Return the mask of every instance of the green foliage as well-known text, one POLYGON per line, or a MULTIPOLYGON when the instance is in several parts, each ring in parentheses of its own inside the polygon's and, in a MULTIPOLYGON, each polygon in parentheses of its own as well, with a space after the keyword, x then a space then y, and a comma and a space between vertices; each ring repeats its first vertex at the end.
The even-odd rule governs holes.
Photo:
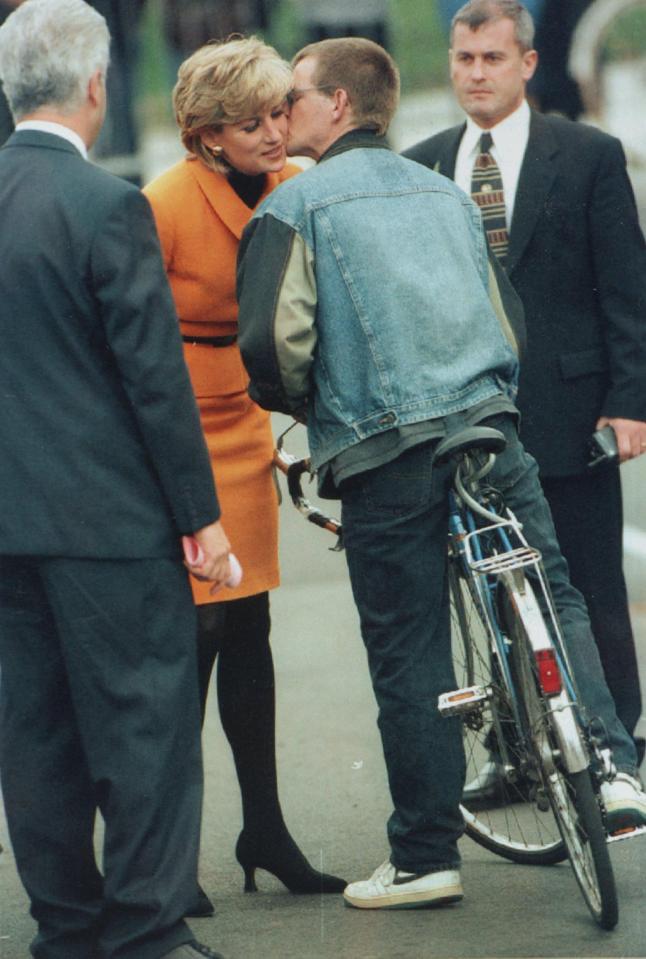
POLYGON ((646 8, 640 7, 627 12, 616 19, 611 28, 604 44, 603 59, 609 61, 642 58, 646 49, 646 8))
POLYGON ((144 10, 141 26, 139 57, 137 68, 138 113, 140 124, 145 126, 173 121, 170 93, 173 85, 173 74, 163 34, 162 11, 160 0, 148 0, 144 10))
MULTIPOLYGON (((403 94, 448 82, 447 65, 447 40, 434 0, 391 0, 390 26, 392 41, 392 52, 400 68, 403 94)), ((160 0, 148 0, 143 18, 138 69, 139 113, 143 125, 172 122, 170 93, 173 83, 173 74, 165 46, 162 25, 162 13, 160 0)), ((285 58, 290 59, 305 41, 295 5, 289 0, 279 0, 266 38, 285 58)))
POLYGON ((448 43, 443 24, 438 14, 434 0, 392 0, 392 13, 391 17, 394 40, 392 52, 400 68, 402 81, 402 90, 404 94, 417 90, 448 83, 448 43))
MULTIPOLYGON (((391 0, 390 26, 392 41, 392 52, 400 68, 402 79, 402 88, 405 93, 447 82, 447 40, 434 0, 391 0)), ((271 28, 266 38, 289 60, 305 41, 299 22, 297 8, 288 0, 281 0, 276 10, 271 28)))

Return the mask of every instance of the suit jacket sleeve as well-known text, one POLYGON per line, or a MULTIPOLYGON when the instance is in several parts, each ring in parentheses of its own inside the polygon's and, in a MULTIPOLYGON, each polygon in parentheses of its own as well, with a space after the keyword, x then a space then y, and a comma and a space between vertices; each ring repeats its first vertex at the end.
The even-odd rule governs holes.
POLYGON ((128 190, 120 194, 95 236, 90 258, 91 284, 98 303, 107 343, 148 453, 181 533, 190 533, 212 522, 220 516, 210 462, 188 373, 184 360, 177 318, 162 262, 155 224, 148 202, 137 189, 128 190))
POLYGON ((610 376, 610 385, 600 415, 646 421, 646 248, 640 227, 632 188, 627 174, 625 157, 620 142, 614 138, 608 141, 599 163, 588 214, 594 271, 604 325, 610 376))

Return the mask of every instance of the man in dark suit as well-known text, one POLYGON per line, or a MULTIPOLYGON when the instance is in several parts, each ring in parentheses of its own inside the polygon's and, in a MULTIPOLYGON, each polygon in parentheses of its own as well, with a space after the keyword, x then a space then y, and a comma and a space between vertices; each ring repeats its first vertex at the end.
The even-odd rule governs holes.
POLYGON ((528 345, 521 367, 519 401, 523 444, 537 460, 545 493, 552 509, 559 541, 569 564, 572 582, 585 596, 606 676, 621 720, 632 736, 641 713, 640 688, 622 564, 622 503, 619 470, 613 467, 588 470, 588 446, 592 432, 609 424, 614 428, 622 462, 644 453, 646 439, 646 251, 620 141, 593 128, 529 110, 524 90, 536 67, 532 21, 524 7, 510 0, 473 0, 460 9, 453 21, 450 56, 452 84, 468 121, 405 150, 405 155, 452 178, 480 204, 491 241, 525 307, 528 345), (490 133, 490 144, 480 138, 490 133))
POLYGON ((180 549, 181 534, 193 534, 202 546, 203 561, 191 569, 220 586, 229 575, 229 544, 221 525, 210 465, 183 356, 178 327, 148 203, 135 187, 90 165, 85 157, 104 120, 109 35, 103 18, 81 0, 27 0, 0 26, 0 74, 17 126, 0 153, 0 601, 0 774, 9 829, 17 866, 39 928, 31 950, 38 959, 92 959, 99 955, 129 959, 196 959, 217 954, 196 944, 182 918, 195 896, 202 786, 194 608, 180 549), (106 823, 101 873, 97 867, 92 843, 97 809, 106 823))
MULTIPOLYGON (((13 130, 13 122, 9 108, 0 83, 0 146, 4 143, 13 130)), ((7 17, 19 4, 23 0, 0 0, 0 26, 7 17)))

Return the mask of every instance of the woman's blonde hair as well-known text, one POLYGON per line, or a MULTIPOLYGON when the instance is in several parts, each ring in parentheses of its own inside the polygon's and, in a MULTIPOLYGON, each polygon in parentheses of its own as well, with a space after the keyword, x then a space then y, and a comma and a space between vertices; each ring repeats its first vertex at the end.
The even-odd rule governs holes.
POLYGON ((187 150, 212 170, 223 172, 229 168, 202 142, 202 134, 209 130, 220 130, 223 125, 236 123, 270 110, 285 99, 292 85, 292 69, 273 49, 254 36, 209 43, 199 49, 181 64, 173 94, 173 104, 182 142, 187 150))

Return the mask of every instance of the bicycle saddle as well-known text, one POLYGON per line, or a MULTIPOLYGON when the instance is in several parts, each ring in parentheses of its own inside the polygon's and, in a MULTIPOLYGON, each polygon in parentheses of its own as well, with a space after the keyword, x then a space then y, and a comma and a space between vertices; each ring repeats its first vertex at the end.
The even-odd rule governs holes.
POLYGON ((448 436, 438 444, 432 462, 437 465, 446 464, 449 460, 472 450, 477 450, 487 453, 499 453, 506 447, 506 439, 501 432, 493 428, 481 426, 474 426, 465 428, 448 436))

